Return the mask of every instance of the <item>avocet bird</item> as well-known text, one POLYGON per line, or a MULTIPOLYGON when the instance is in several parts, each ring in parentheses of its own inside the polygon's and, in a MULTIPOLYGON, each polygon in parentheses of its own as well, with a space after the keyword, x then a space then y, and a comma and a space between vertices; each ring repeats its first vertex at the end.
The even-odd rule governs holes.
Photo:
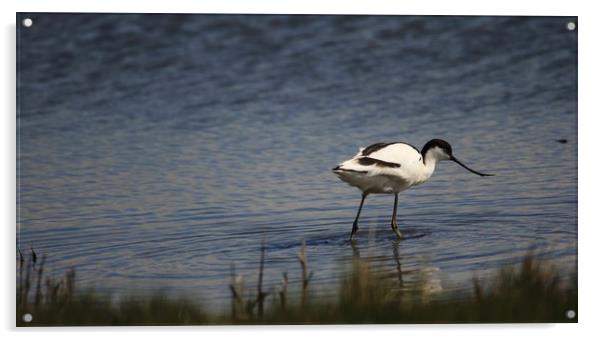
POLYGON ((360 150, 357 155, 333 168, 333 172, 342 180, 352 186, 359 188, 362 192, 362 197, 353 226, 351 236, 352 240, 358 229, 358 222, 365 199, 369 194, 394 194, 395 198, 391 223, 391 227, 399 239, 403 237, 397 225, 397 216, 398 194, 409 188, 423 183, 429 179, 433 173, 438 162, 444 160, 452 160, 469 171, 481 176, 494 176, 492 175, 478 172, 469 168, 453 156, 451 145, 446 141, 439 139, 433 139, 426 143, 420 152, 410 144, 399 142, 374 144, 360 150))

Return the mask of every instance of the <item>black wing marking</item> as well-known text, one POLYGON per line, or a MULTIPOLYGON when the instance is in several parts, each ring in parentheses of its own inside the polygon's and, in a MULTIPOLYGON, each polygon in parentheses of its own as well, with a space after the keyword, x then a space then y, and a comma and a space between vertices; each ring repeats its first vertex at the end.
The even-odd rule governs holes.
POLYGON ((387 146, 392 144, 396 144, 396 142, 392 142, 390 143, 379 143, 373 144, 365 148, 362 152, 362 156, 367 156, 374 152, 375 152, 387 146))
POLYGON ((388 143, 379 143, 373 144, 367 147, 363 150, 361 155, 364 156, 368 156, 373 153, 390 145, 397 144, 404 144, 410 146, 420 154, 421 152, 414 146, 408 143, 402 142, 392 142, 388 143))
POLYGON ((368 157, 363 157, 358 159, 358 163, 365 166, 374 165, 381 167, 399 168, 401 165, 397 163, 388 162, 368 157))

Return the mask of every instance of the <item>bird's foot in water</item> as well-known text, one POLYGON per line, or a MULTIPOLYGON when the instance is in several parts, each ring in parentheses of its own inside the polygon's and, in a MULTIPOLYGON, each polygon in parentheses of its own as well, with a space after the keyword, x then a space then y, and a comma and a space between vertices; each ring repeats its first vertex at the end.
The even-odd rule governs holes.
POLYGON ((391 227, 395 234, 396 234, 397 238, 401 240, 402 238, 403 240, 403 236, 401 232, 400 232, 398 227, 397 224, 392 224, 391 227))
POLYGON ((356 236, 357 231, 359 228, 358 229, 358 225, 359 224, 355 223, 354 222, 351 234, 349 240, 352 241, 355 239, 355 234, 356 236))

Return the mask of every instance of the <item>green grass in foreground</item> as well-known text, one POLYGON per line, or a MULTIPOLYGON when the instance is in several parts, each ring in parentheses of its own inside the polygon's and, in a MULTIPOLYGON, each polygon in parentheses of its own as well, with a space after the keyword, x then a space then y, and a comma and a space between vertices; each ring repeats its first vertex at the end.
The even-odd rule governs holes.
POLYGON ((354 260, 348 275, 337 287, 337 297, 329 300, 313 299, 309 285, 311 275, 307 270, 303 245, 299 258, 303 273, 302 296, 294 302, 287 300, 285 275, 283 289, 273 295, 272 302, 263 306, 267 294, 262 291, 263 262, 264 252, 262 248, 257 297, 245 300, 242 296, 243 287, 239 287, 234 279, 230 286, 232 293, 232 311, 227 314, 212 314, 204 310, 202 305, 189 301, 161 296, 153 296, 141 299, 127 298, 117 302, 111 302, 104 296, 90 291, 84 292, 75 288, 75 270, 68 271, 62 279, 43 278, 44 259, 39 263, 30 258, 25 265, 21 259, 17 296, 17 326, 117 325, 291 324, 403 323, 556 322, 577 322, 577 317, 568 320, 565 313, 569 310, 577 311, 576 275, 569 286, 562 285, 558 274, 551 265, 527 254, 520 266, 500 269, 496 277, 484 284, 475 280, 471 283, 473 292, 462 297, 446 297, 444 292, 438 299, 425 299, 423 293, 419 288, 399 289, 399 282, 373 271, 369 263, 358 259, 354 260), (29 312, 34 318, 30 323, 23 322, 22 315, 29 312))

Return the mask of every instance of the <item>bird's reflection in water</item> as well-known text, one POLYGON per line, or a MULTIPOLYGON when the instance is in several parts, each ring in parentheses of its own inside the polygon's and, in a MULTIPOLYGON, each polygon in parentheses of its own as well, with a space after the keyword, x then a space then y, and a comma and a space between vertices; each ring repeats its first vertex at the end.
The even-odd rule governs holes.
POLYGON ((350 241, 350 242, 352 249, 353 260, 359 260, 361 257, 359 248, 357 244, 357 240, 354 239, 350 241))
POLYGON ((432 263, 428 254, 404 254, 402 246, 409 246, 408 240, 422 238, 430 233, 424 233, 409 231, 409 237, 400 240, 392 237, 381 238, 375 237, 362 244, 362 240, 353 240, 349 241, 351 253, 351 258, 347 257, 354 265, 360 264, 371 273, 373 278, 379 280, 386 279, 392 292, 403 294, 413 292, 424 298, 432 296, 443 291, 440 268, 432 263), (381 252, 377 249, 388 249, 388 251, 381 252))
POLYGON ((402 269, 399 251, 400 241, 400 239, 395 239, 393 242, 392 240, 393 257, 396 263, 397 274, 399 289, 403 288, 403 278, 402 269))
MULTIPOLYGON (((403 276, 401 258, 399 248, 401 243, 399 239, 394 239, 391 243, 392 248, 393 252, 393 258, 395 262, 396 268, 396 275, 398 283, 398 286, 400 289, 403 288, 403 276)), ((360 249, 356 239, 350 241, 352 252, 352 257, 353 261, 357 261, 362 259, 360 249)), ((371 259, 378 261, 377 257, 371 259)))

